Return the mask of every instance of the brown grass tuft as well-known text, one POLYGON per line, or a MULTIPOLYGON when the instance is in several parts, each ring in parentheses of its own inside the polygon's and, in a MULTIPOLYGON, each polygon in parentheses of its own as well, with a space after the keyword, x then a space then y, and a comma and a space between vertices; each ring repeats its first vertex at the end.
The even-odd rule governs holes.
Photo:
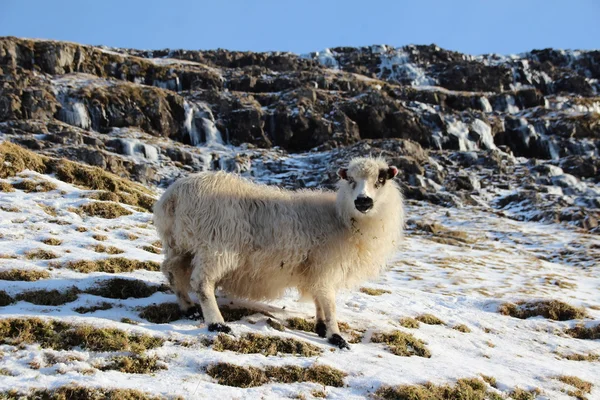
POLYGON ((157 356, 147 356, 135 354, 131 356, 116 356, 111 359, 108 364, 99 369, 103 370, 101 371, 114 370, 124 373, 135 374, 150 374, 167 368, 164 364, 160 363, 157 356))
POLYGON ((97 234, 95 234, 91 237, 94 239, 98 241, 105 241, 109 238, 105 235, 97 234))
POLYGON ((373 296, 379 296, 385 294, 390 294, 391 292, 392 291, 382 289, 378 289, 362 287, 360 288, 360 292, 373 296))
POLYGON ((112 304, 107 302, 104 302, 88 307, 80 307, 73 309, 78 313, 83 314, 90 313, 101 310, 107 310, 113 308, 112 304))
POLYGON ((14 345, 38 343, 43 347, 58 350, 70 350, 77 347, 92 351, 133 351, 138 353, 161 346, 165 340, 151 336, 130 334, 115 328, 98 328, 88 325, 74 325, 59 321, 45 321, 38 318, 10 318, 0 320, 0 343, 14 345))
POLYGON ((53 252, 41 249, 35 249, 37 250, 32 250, 28 251, 25 253, 25 257, 30 260, 48 260, 58 258, 59 256, 54 253, 53 252))
POLYGON ((150 395, 137 390, 129 389, 117 389, 91 388, 72 385, 52 389, 45 388, 43 389, 34 389, 27 392, 19 392, 14 390, 8 392, 0 393, 0 399, 19 399, 52 400, 160 400, 164 397, 150 395))
POLYGON ((16 296, 16 300, 29 302, 37 305, 50 306, 57 306, 76 301, 80 292, 76 287, 73 287, 63 292, 56 290, 33 290, 20 293, 16 296))
POLYGON ((122 250, 113 246, 105 246, 101 244, 98 244, 91 247, 95 252, 101 253, 105 253, 113 255, 121 254, 125 252, 122 250))
POLYGON ((23 179, 22 181, 11 184, 16 189, 24 191, 28 193, 33 192, 46 192, 56 190, 57 186, 53 183, 49 181, 44 180, 40 181, 36 181, 27 179, 23 179))
POLYGON ((178 320, 183 318, 184 316, 179 307, 177 303, 163 303, 161 304, 154 304, 144 307, 139 315, 142 318, 150 322, 160 324, 167 323, 178 320))
POLYGON ((418 316, 415 319, 425 324, 432 325, 443 325, 446 323, 437 317, 431 314, 426 313, 418 316))
POLYGON ((478 379, 472 378, 466 379, 459 379, 454 386, 446 385, 436 385, 429 383, 418 385, 402 385, 394 387, 384 386, 377 390, 375 393, 376 398, 388 400, 486 400, 487 388, 484 382, 478 379))
POLYGON ((325 386, 344 387, 344 381, 345 373, 334 368, 324 365, 316 365, 306 368, 295 366, 268 367, 264 370, 254 367, 244 367, 226 363, 218 363, 207 368, 208 375, 216 379, 219 384, 223 385, 246 388, 260 386, 269 382, 287 383, 302 382, 315 382, 325 386))
POLYGON ((498 311, 499 313, 521 319, 525 319, 536 316, 542 316, 545 318, 553 320, 562 321, 585 318, 587 315, 584 309, 575 307, 563 302, 555 300, 548 301, 539 301, 511 303, 505 303, 499 306, 498 311))
POLYGON ((375 333, 370 340, 375 343, 384 343, 388 345, 388 349, 395 355, 409 357, 414 355, 427 358, 431 358, 431 354, 422 340, 416 338, 411 334, 400 331, 394 331, 390 333, 375 333))
POLYGON ((156 254, 161 254, 162 251, 161 248, 159 248, 152 246, 143 246, 142 249, 148 252, 156 254))
POLYGON ((595 340, 600 339, 600 324, 590 327, 586 327, 583 325, 578 325, 573 328, 567 329, 565 332, 569 335, 575 338, 580 339, 584 339, 595 340))
POLYGON ((218 351, 224 351, 228 350, 244 354, 254 354, 259 353, 267 356, 281 354, 288 354, 309 357, 321 354, 322 350, 314 345, 291 338, 287 338, 275 336, 267 336, 251 333, 249 333, 238 339, 235 339, 227 335, 219 334, 213 345, 213 350, 218 351))
POLYGON ((0 290, 0 307, 3 307, 11 304, 15 302, 15 300, 3 290, 0 290))
POLYGON ((86 214, 93 217, 98 217, 108 219, 114 219, 123 216, 131 215, 133 213, 120 205, 116 203, 106 202, 93 202, 81 206, 81 210, 86 214))
POLYGON ((406 328, 413 329, 418 329, 420 325, 419 321, 413 318, 407 317, 400 319, 400 325, 406 328))
POLYGON ((162 290, 166 290, 167 288, 163 286, 149 285, 143 281, 134 279, 118 278, 103 280, 94 287, 87 290, 86 292, 95 295, 115 299, 141 298, 145 298, 150 296, 156 292, 162 290))
POLYGON ((58 246, 62 244, 62 240, 61 240, 57 238, 46 238, 42 240, 41 241, 41 242, 47 245, 56 246, 58 246))
POLYGON ((0 192, 14 192, 15 190, 11 184, 9 183, 4 181, 0 181, 0 192))
POLYGON ((455 325, 452 329, 456 330, 463 333, 470 333, 471 331, 471 330, 467 325, 463 324, 457 324, 459 325, 455 325))
POLYGON ((276 321, 271 318, 268 318, 266 322, 267 324, 268 325, 274 329, 280 331, 285 331, 285 326, 277 321, 276 321))
POLYGON ((152 261, 141 261, 129 259, 121 257, 112 257, 100 260, 83 260, 65 263, 64 267, 75 270, 82 273, 99 272, 112 273, 131 272, 140 269, 151 271, 160 271, 160 264, 152 261))
POLYGON ((564 383, 574 387, 578 390, 576 391, 569 391, 568 394, 578 398, 579 399, 585 399, 584 394, 590 394, 593 386, 592 383, 588 382, 577 377, 573 376, 562 375, 555 378, 564 383))
POLYGON ((42 279, 46 279, 50 277, 50 275, 47 271, 43 270, 36 270, 14 269, 0 271, 0 280, 13 281, 36 281, 42 279))

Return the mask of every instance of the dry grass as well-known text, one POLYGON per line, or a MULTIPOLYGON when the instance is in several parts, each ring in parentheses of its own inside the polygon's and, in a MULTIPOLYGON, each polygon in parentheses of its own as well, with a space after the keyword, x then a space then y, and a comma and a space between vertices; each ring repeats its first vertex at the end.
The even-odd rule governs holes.
POLYGON ((3 307, 11 304, 15 302, 15 300, 3 290, 0 290, 0 307, 3 307))
POLYGON ((207 370, 208 375, 217 380, 218 384, 229 386, 245 388, 259 386, 271 382, 285 383, 302 382, 314 382, 325 386, 344 387, 344 378, 346 374, 334 368, 323 365, 313 365, 307 368, 295 366, 268 367, 264 370, 256 367, 244 367, 235 365, 228 363, 220 363, 209 366, 207 370))
POLYGON ((46 238, 42 240, 41 241, 41 242, 47 245, 56 246, 58 246, 62 244, 62 240, 61 240, 57 238, 46 238))
POLYGON ((95 252, 102 253, 106 253, 111 255, 115 255, 124 253, 124 250, 122 250, 113 246, 105 246, 101 244, 98 244, 91 247, 95 252))
POLYGON ((107 310, 113 308, 112 304, 107 302, 103 302, 93 306, 85 307, 80 307, 73 309, 78 313, 83 314, 90 313, 101 310, 107 310))
POLYGON ((59 256, 54 253, 53 252, 41 249, 35 249, 37 250, 32 250, 28 251, 25 253, 25 257, 30 260, 46 260, 55 259, 59 257, 59 256))
POLYGON ((57 186, 53 183, 45 180, 39 181, 24 179, 24 180, 11 184, 16 189, 24 191, 28 193, 35 192, 46 192, 56 190, 57 186))
POLYGON ((440 319, 437 317, 431 314, 426 313, 420 315, 415 318, 416 320, 425 324, 432 325, 445 325, 445 322, 440 319))
POLYGON ((43 270, 36 270, 14 269, 0 271, 0 280, 13 281, 36 281, 42 279, 46 279, 50 277, 50 275, 47 271, 43 270))
POLYGON ((99 234, 95 234, 91 237, 94 239, 98 241, 105 241, 109 238, 105 235, 99 234))
POLYGON ((514 400, 535 400, 535 399, 539 393, 539 391, 535 389, 530 391, 527 391, 523 389, 517 387, 510 393, 510 397, 514 400))
POLYGON ((467 325, 463 324, 458 324, 451 328, 453 329, 463 333, 470 333, 471 331, 471 330, 467 325))
POLYGON ((54 174, 59 180, 88 189, 105 191, 117 194, 121 202, 142 208, 148 211, 152 211, 152 206, 155 201, 152 196, 152 192, 143 186, 130 180, 122 178, 97 167, 93 167, 63 159, 52 158, 40 155, 12 143, 6 141, 0 144, 0 179, 14 176, 25 169, 44 174, 54 174))
POLYGON ((123 373, 136 374, 150 374, 168 368, 162 363, 161 363, 157 356, 147 356, 136 354, 129 356, 116 356, 111 359, 108 364, 100 368, 102 371, 115 370, 123 373))
POLYGON ((571 336, 578 339, 584 339, 595 340, 600 339, 600 324, 590 327, 586 327, 583 325, 578 325, 573 328, 568 329, 564 332, 571 336))
POLYGON ((219 334, 213 345, 213 350, 218 351, 224 351, 228 350, 244 354, 254 354, 258 353, 268 356, 280 354, 285 354, 298 355, 306 357, 316 356, 322 353, 321 349, 311 344, 291 338, 287 338, 276 336, 268 336, 252 333, 248 333, 242 337, 235 339, 227 335, 219 334))
POLYGON ((309 332, 314 332, 315 330, 315 322, 309 321, 305 319, 297 317, 293 317, 286 320, 287 327, 294 330, 299 330, 309 332))
POLYGON ((137 353, 163 345, 163 339, 145 335, 129 334, 116 328, 98 328, 88 325, 74 325, 59 321, 45 321, 38 318, 11 318, 0 320, 0 343, 14 345, 38 343, 43 347, 58 350, 69 350, 79 347, 86 350, 95 351, 133 351, 137 353))
POLYGON ((391 294, 391 291, 382 289, 378 289, 362 287, 360 288, 360 292, 373 296, 379 296, 385 294, 391 294))
POLYGON ((84 205, 80 207, 81 211, 85 213, 86 215, 94 217, 98 217, 106 219, 114 219, 123 216, 131 215, 133 213, 120 205, 116 203, 108 202, 93 202, 84 205))
POLYGON ((162 324, 167 323, 178 320, 184 318, 184 316, 179 307, 177 303, 164 303, 160 304, 154 304, 144 307, 139 315, 142 318, 150 322, 158 324, 162 324))
MULTIPOLYGON (((150 271, 160 271, 160 264, 152 261, 141 261, 129 259, 121 257, 112 257, 100 260, 84 260, 69 262, 63 265, 64 267, 75 270, 82 273, 98 272, 113 273, 131 272, 137 270, 142 269, 150 271)), ((57 267, 61 265, 53 265, 57 267)))
POLYGON ((0 192, 14 192, 15 190, 11 184, 9 183, 4 181, 0 181, 0 192))
POLYGON ((396 355, 409 357, 414 355, 427 358, 431 358, 431 354, 426 347, 424 342, 410 334, 400 331, 394 331, 390 333, 375 333, 370 340, 375 343, 384 343, 388 345, 389 351, 396 355))
POLYGON ((561 358, 566 359, 572 361, 587 361, 591 362, 600 360, 600 355, 592 353, 582 354, 578 353, 574 353, 568 354, 557 353, 557 355, 561 358))
POLYGON ((496 388, 497 386, 497 382, 496 378, 489 376, 481 374, 482 379, 492 387, 496 388))
POLYGON ((409 317, 405 317, 400 320, 400 325, 406 328, 413 329, 418 329, 420 325, 419 321, 413 318, 409 317))
POLYGON ((3 206, 0 206, 0 210, 7 212, 19 212, 21 211, 18 207, 5 205, 1 205, 3 206))
POLYGON ((486 384, 482 380, 472 378, 466 379, 459 379, 454 386, 446 385, 435 385, 431 383, 427 383, 422 385, 402 385, 394 387, 386 386, 382 387, 375 392, 375 397, 387 400, 483 400, 487 398, 488 392, 486 384))
POLYGON ((156 254, 161 254, 162 251, 161 248, 159 248, 152 246, 150 246, 146 245, 148 246, 143 246, 142 249, 148 252, 156 254))
POLYGON ((0 393, 0 399, 21 400, 25 399, 40 400, 159 400, 163 397, 150 395, 137 390, 129 389, 115 389, 93 388, 70 385, 52 389, 36 389, 25 392, 19 392, 14 390, 2 393, 0 393))
POLYGON ((277 321, 273 320, 275 319, 268 318, 266 322, 267 324, 268 325, 274 329, 280 331, 285 331, 285 326, 277 321))
POLYGON ((550 300, 548 301, 539 301, 511 303, 505 303, 499 306, 498 312, 504 315, 509 315, 516 318, 525 319, 536 316, 542 316, 545 318, 553 320, 562 321, 585 318, 587 315, 584 309, 575 307, 563 302, 555 300, 550 300))
POLYGON ((577 389, 576 391, 567 391, 568 394, 575 397, 579 399, 586 399, 585 395, 590 393, 593 386, 592 383, 588 382, 577 377, 573 376, 562 375, 555 378, 560 381, 577 389))
POLYGON ((149 285, 143 281, 134 279, 118 278, 113 279, 105 280, 99 283, 94 287, 87 290, 86 292, 95 295, 115 299, 142 298, 146 298, 158 291, 163 291, 168 289, 164 286, 149 285))
POLYGON ((77 288, 73 287, 63 292, 56 290, 33 290, 20 293, 16 296, 16 300, 29 302, 37 305, 50 306, 57 306, 76 301, 80 292, 77 288))

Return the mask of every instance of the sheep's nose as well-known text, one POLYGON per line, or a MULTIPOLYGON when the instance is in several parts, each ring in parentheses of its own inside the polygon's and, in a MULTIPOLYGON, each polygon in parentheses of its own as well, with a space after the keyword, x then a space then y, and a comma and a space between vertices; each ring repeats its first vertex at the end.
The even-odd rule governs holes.
POLYGON ((364 213, 368 212, 373 206, 373 199, 369 197, 364 196, 360 196, 354 201, 355 207, 360 212, 364 213))

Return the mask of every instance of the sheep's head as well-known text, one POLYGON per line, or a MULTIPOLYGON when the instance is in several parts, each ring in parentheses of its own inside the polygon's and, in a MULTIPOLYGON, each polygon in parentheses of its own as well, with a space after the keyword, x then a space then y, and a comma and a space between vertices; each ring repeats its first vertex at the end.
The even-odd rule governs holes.
POLYGON ((396 176, 398 172, 397 168, 393 166, 388 166, 386 162, 380 158, 354 158, 349 164, 347 168, 342 168, 338 170, 338 175, 341 179, 338 185, 340 200, 344 202, 344 206, 348 209, 352 207, 354 215, 359 216, 376 212, 378 206, 378 202, 384 198, 388 190, 396 190, 396 186, 388 182, 396 176))

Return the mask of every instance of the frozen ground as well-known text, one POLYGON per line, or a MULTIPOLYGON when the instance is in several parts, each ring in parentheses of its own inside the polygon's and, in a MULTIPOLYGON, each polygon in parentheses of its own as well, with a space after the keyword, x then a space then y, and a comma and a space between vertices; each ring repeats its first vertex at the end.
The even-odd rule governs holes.
POLYGON ((375 296, 357 290, 340 294, 337 303, 340 320, 364 335, 349 351, 334 349, 313 333, 290 329, 281 332, 266 324, 269 317, 284 324, 289 317, 313 318, 313 305, 297 302, 294 292, 271 304, 243 302, 221 295, 218 302, 234 307, 248 307, 258 312, 230 323, 235 337, 251 332, 272 336, 291 337, 317 346, 324 351, 321 356, 299 357, 284 354, 273 356, 214 351, 205 339, 214 339, 203 323, 182 319, 163 324, 152 324, 138 315, 145 305, 175 302, 173 293, 158 291, 146 298, 110 299, 83 292, 99 282, 117 277, 136 279, 151 284, 165 283, 161 273, 141 269, 126 273, 81 273, 65 267, 69 261, 104 259, 114 257, 161 262, 162 256, 146 250, 157 240, 150 214, 123 204, 133 214, 111 219, 86 216, 77 209, 92 200, 81 197, 89 192, 44 175, 26 171, 15 177, 2 180, 6 185, 24 180, 51 181, 57 188, 46 192, 0 192, 0 272, 15 269, 47 271, 50 277, 35 281, 0 281, 0 288, 13 298, 30 289, 67 289, 76 286, 81 292, 75 300, 59 306, 40 306, 22 300, 0 308, 1 319, 33 316, 149 334, 166 339, 164 345, 145 354, 158 357, 165 369, 148 374, 129 374, 101 368, 111 356, 128 353, 44 349, 38 344, 0 345, 0 392, 14 389, 53 388, 73 383, 91 387, 132 388, 158 395, 188 398, 310 398, 323 391, 331 399, 355 399, 367 397, 383 385, 418 384, 427 382, 452 384, 459 378, 476 378, 483 374, 497 379, 496 388, 490 390, 504 397, 517 387, 528 390, 539 389, 538 399, 570 399, 566 392, 574 389, 555 378, 561 375, 576 376, 595 385, 587 398, 600 398, 600 361, 572 361, 563 357, 574 354, 600 354, 599 340, 574 339, 563 331, 580 323, 597 326, 600 316, 599 237, 558 225, 514 221, 474 207, 450 209, 412 201, 407 206, 409 221, 406 239, 388 271, 377 281, 362 286, 390 292, 375 296), (220 385, 204 371, 206 367, 219 361, 244 366, 264 366, 325 364, 348 373, 341 388, 309 383, 272 383, 245 389, 220 385), (553 321, 539 316, 524 320, 502 315, 496 310, 504 301, 537 300, 560 300, 584 309, 589 317, 583 321, 553 321), (370 342, 374 333, 398 330, 409 333, 424 341, 432 357, 403 357, 392 354, 384 344, 370 342), (425 313, 433 314, 445 323, 438 325, 421 324, 417 329, 403 328, 399 321, 405 317, 415 317, 425 313), (106 301, 114 307, 82 315, 73 309, 88 307, 106 301), (39 260, 26 254, 39 249, 54 253, 55 259, 39 260), (124 252, 117 255, 95 252, 95 245, 112 246, 124 252), (50 238, 60 239, 61 245, 47 245, 40 241, 50 238), (451 329, 460 323, 469 327, 470 334, 451 329), (428 232, 432 222, 439 224, 434 235, 428 232), (95 234, 105 236, 102 242, 94 238, 95 234), (125 318, 138 324, 121 322, 125 318))

